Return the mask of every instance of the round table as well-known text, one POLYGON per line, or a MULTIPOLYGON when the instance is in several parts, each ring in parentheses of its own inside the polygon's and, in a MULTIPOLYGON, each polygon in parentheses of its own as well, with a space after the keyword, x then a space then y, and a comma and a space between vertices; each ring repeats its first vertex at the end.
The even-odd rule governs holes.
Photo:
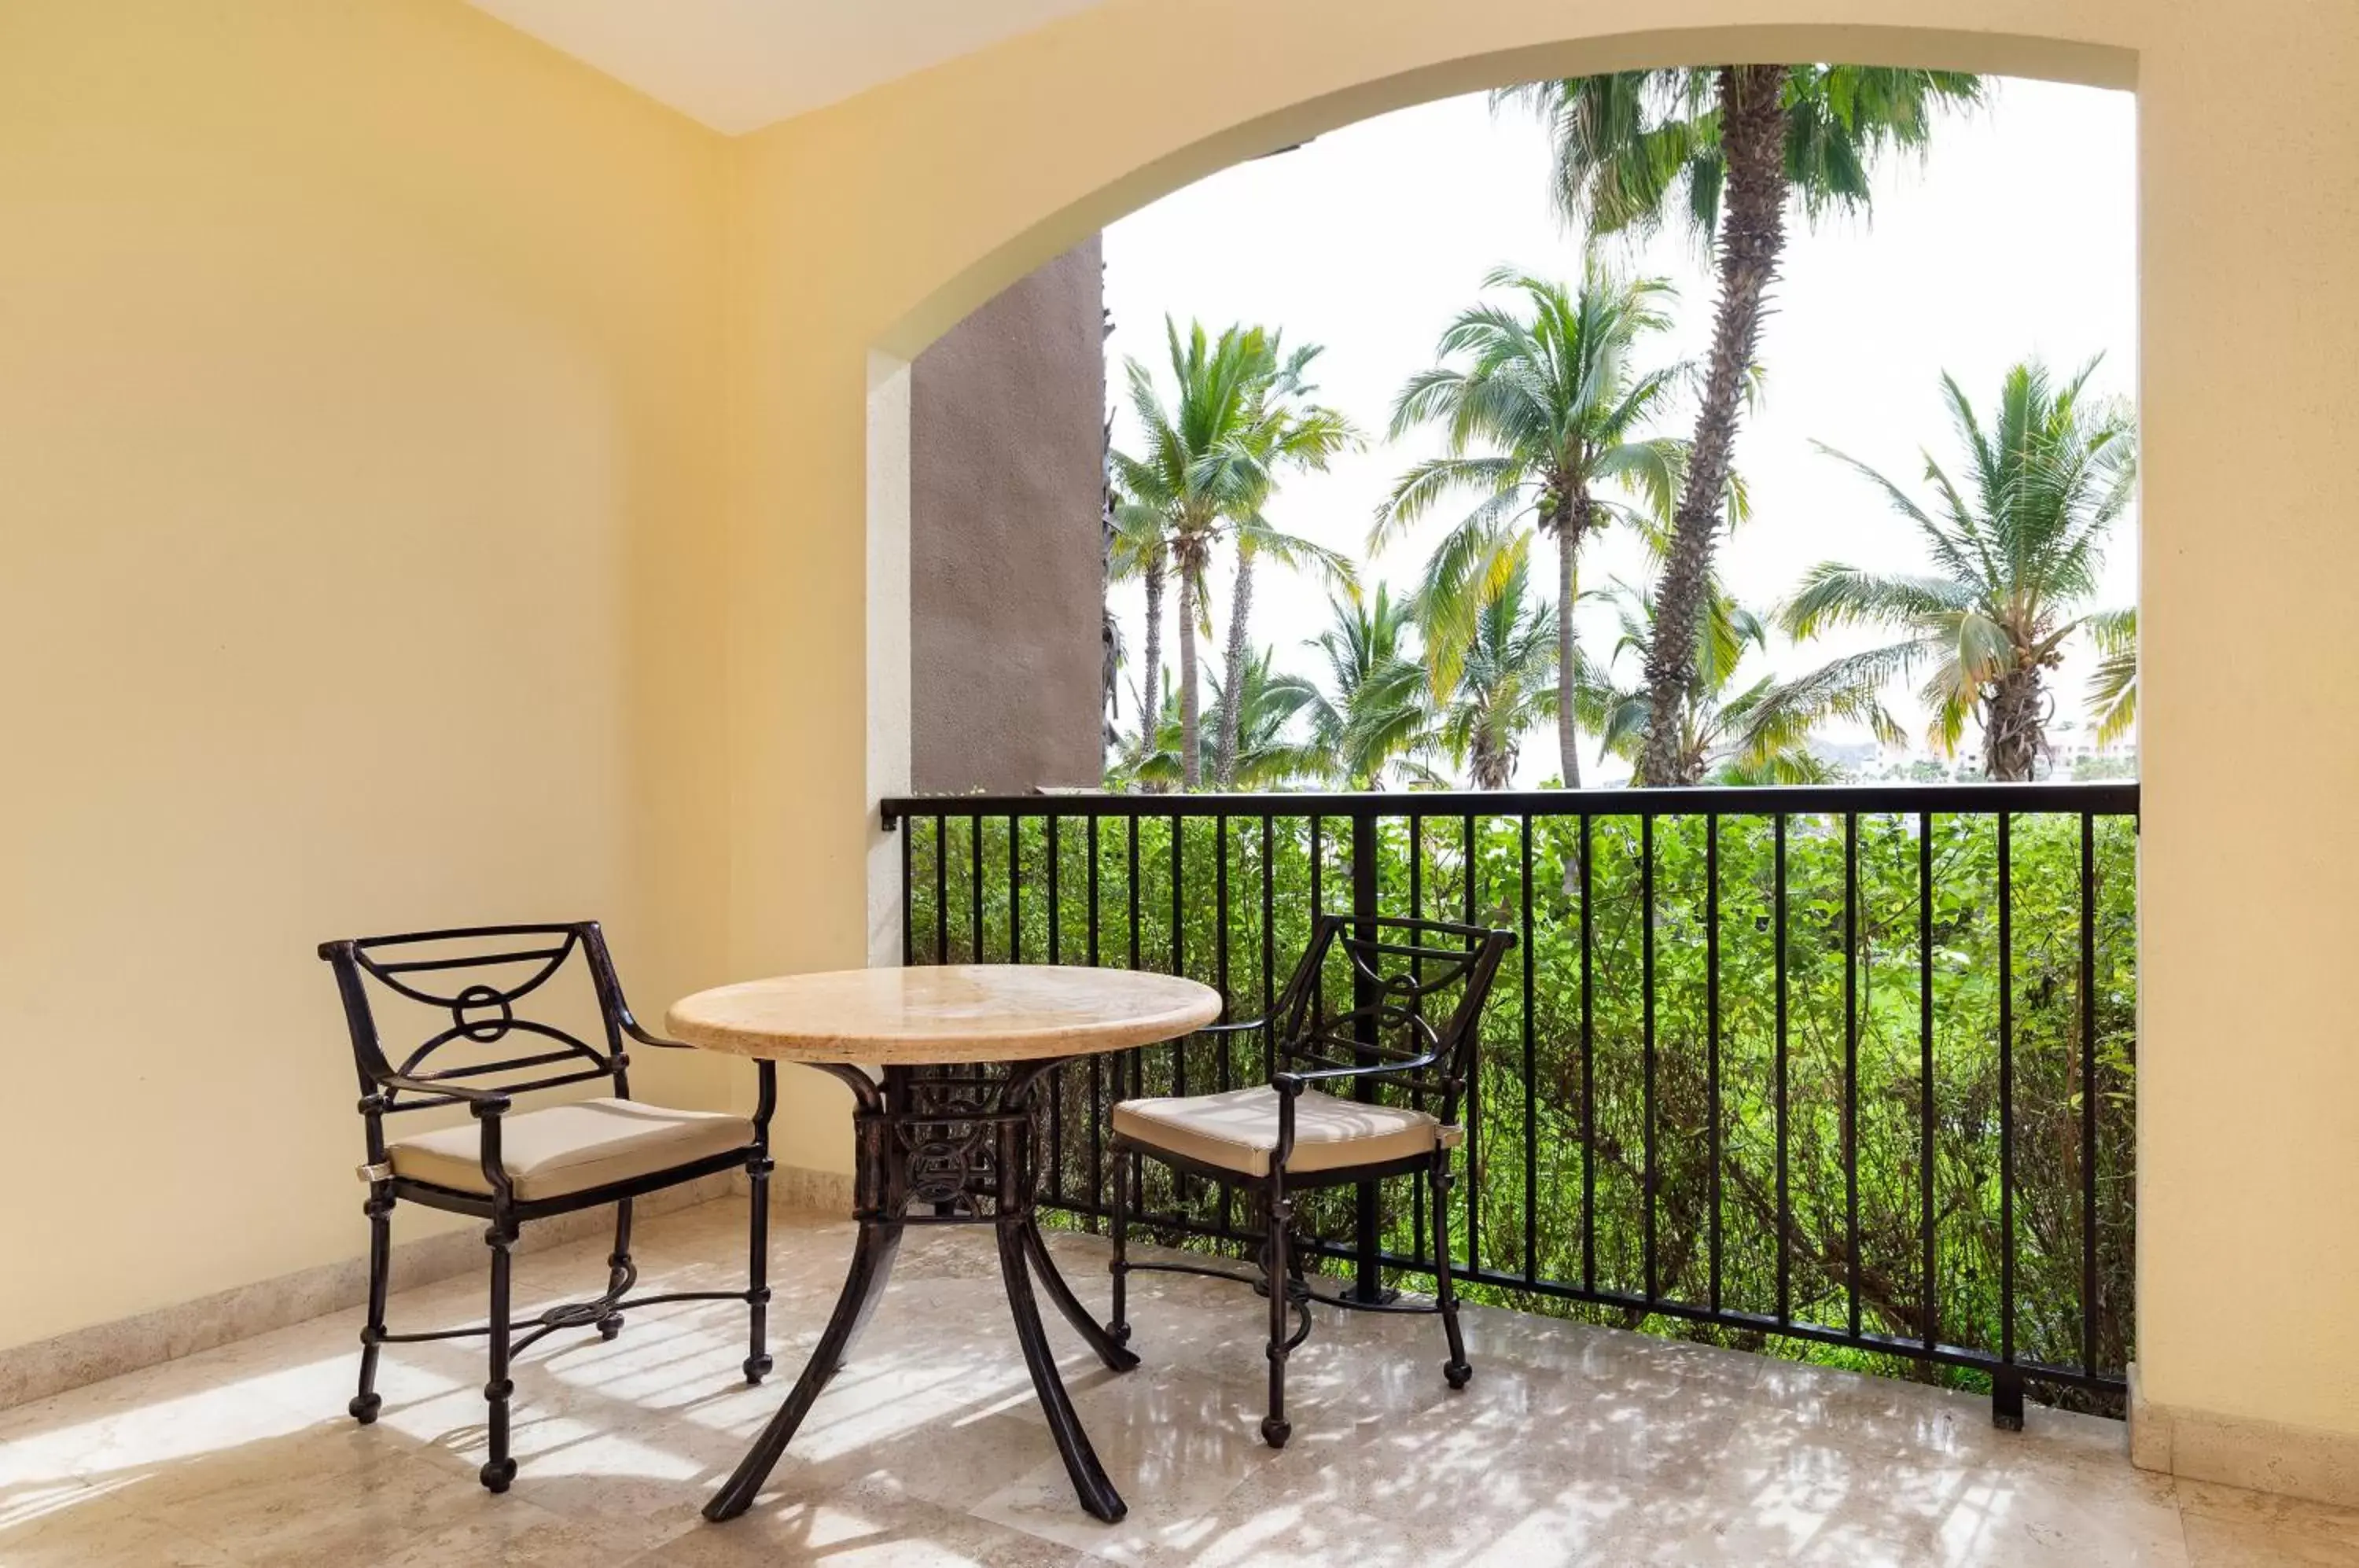
POLYGON ((1002 1274, 1017 1336, 1039 1400, 1082 1507, 1110 1523, 1126 1512, 1080 1424, 1049 1349, 1032 1288, 1036 1282, 1108 1367, 1125 1371, 1138 1364, 1081 1304, 1050 1260, 1036 1222, 1035 1124, 1039 1089, 1066 1060, 1176 1039, 1216 1020, 1223 1007, 1218 993, 1192 980, 1141 972, 1041 965, 950 965, 831 972, 752 981, 698 993, 673 1005, 666 1019, 675 1038, 714 1051, 805 1063, 845 1082, 855 1096, 854 1251, 836 1308, 794 1388, 737 1469, 703 1511, 711 1520, 732 1519, 747 1508, 881 1297, 906 1224, 987 1224, 995 1227, 1002 1274))

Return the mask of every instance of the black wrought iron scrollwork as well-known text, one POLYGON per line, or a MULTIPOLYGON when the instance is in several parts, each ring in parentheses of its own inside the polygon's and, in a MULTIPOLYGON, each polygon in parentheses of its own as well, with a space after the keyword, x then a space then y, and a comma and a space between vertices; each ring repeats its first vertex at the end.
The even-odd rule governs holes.
POLYGON ((987 1067, 886 1067, 879 1077, 842 1063, 812 1064, 848 1085, 855 1098, 855 1217, 860 1224, 853 1256, 836 1307, 794 1388, 704 1513, 715 1521, 737 1517, 750 1506, 822 1389, 842 1366, 855 1338, 882 1297, 905 1225, 988 1224, 995 1228, 1002 1273, 1020 1345, 1056 1443, 1082 1507, 1101 1520, 1118 1521, 1125 1512, 1071 1406, 1042 1327, 1037 1290, 1108 1367, 1120 1372, 1136 1367, 1138 1358, 1105 1332, 1057 1270, 1036 1225, 1038 1092, 1060 1062, 1045 1059, 987 1067))
MULTIPOLYGON (((610 1009, 603 1046, 554 1023, 523 1015, 519 1007, 582 953, 602 999, 615 985, 602 944, 587 940, 587 926, 480 928, 358 940, 347 944, 353 985, 364 975, 399 996, 448 1014, 451 1023, 410 1049, 396 1067, 383 1054, 372 1019, 362 1053, 365 1088, 371 1064, 383 1069, 374 1077, 397 1076, 425 1084, 456 1083, 550 1066, 568 1070, 527 1083, 501 1084, 503 1091, 521 1092, 612 1076, 618 1094, 627 1096, 626 1058, 615 1017, 610 1009), (519 1034, 547 1041, 549 1048, 496 1061, 464 1061, 447 1067, 429 1067, 438 1052, 455 1042, 494 1046, 519 1034), (548 945, 510 946, 516 938, 548 938, 548 945), (424 977, 449 975, 440 986, 424 977)), ((450 1102, 415 1090, 378 1087, 381 1108, 388 1113, 450 1102)))
POLYGON ((758 1384, 767 1373, 768 1124, 776 1105, 774 1063, 757 1063, 757 1099, 746 1145, 595 1185, 538 1198, 519 1197, 502 1149, 506 1118, 516 1098, 538 1090, 604 1079, 617 1098, 630 1099, 625 1039, 653 1048, 688 1049, 648 1031, 632 1014, 598 923, 478 927, 331 941, 318 950, 333 969, 350 1032, 364 1122, 370 1273, 358 1392, 346 1408, 364 1425, 375 1420, 384 1401, 374 1386, 384 1345, 479 1336, 486 1340, 490 1377, 484 1387, 488 1454, 478 1477, 493 1492, 506 1491, 517 1471, 508 1445, 514 1356, 550 1333, 584 1328, 612 1340, 625 1325, 625 1309, 687 1301, 741 1301, 749 1311, 745 1381, 758 1384), (750 1187, 746 1288, 634 1295, 639 1274, 630 1248, 636 1197, 742 1167, 750 1187), (391 1271, 391 1215, 400 1200, 485 1220, 491 1267, 489 1312, 483 1323, 459 1328, 395 1334, 385 1322, 391 1271), (609 1204, 614 1209, 614 1240, 603 1290, 518 1318, 511 1308, 512 1253, 525 1222, 609 1204), (386 1119, 397 1113, 466 1104, 480 1127, 481 1190, 401 1175, 388 1157, 386 1119), (548 984, 577 952, 582 956, 603 1027, 603 1045, 521 1013, 518 1004, 548 984), (386 1056, 374 1003, 378 989, 449 1015, 450 1024, 408 1051, 397 1070, 386 1056), (427 1066, 437 1051, 456 1042, 494 1047, 517 1034, 538 1036, 551 1047, 486 1062, 489 1052, 457 1051, 448 1065, 427 1066))
POLYGON ((907 1082, 906 1105, 894 1115, 893 1133, 904 1170, 908 1201, 977 1217, 996 1199, 999 1165, 995 1147, 1001 1108, 997 1102, 1007 1083, 1004 1077, 966 1073, 956 1074, 916 1073, 907 1082))

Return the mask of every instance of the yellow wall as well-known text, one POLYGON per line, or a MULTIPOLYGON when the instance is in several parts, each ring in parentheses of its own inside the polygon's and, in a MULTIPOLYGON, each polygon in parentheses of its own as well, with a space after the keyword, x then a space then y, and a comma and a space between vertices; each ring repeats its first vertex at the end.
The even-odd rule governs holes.
MULTIPOLYGON (((868 441, 903 406, 902 358, 993 291, 1133 205, 1234 158, 1396 104, 1549 71, 1725 59, 1883 59, 2137 85, 2143 134, 2146 695, 2140 1356, 2148 1397, 2169 1405, 2359 1432, 2359 1073, 2341 1000, 2358 920, 2348 809, 2359 751, 2318 637, 2343 624, 2359 537, 2343 519, 2359 388, 2359 13, 2298 0, 1662 0, 1639 37, 1604 0, 1118 0, 1015 41, 726 144, 442 0, 17 1, 0 15, 0 661, 10 753, 0 787, 0 1257, 42 1263, 0 1271, 1 1344, 352 1252, 350 1094, 328 990, 307 950, 321 935, 468 914, 605 913, 646 1008, 717 977, 862 961, 868 947, 876 790, 896 777, 897 609, 867 588, 894 575, 897 461, 868 441)), ((842 1168, 848 1149, 832 1091, 804 1085, 780 1114, 784 1160, 842 1168)))
POLYGON ((358 1253, 364 1247, 355 1086, 320 940, 467 919, 602 917, 647 1010, 717 974, 723 779, 691 699, 718 688, 722 639, 706 607, 720 570, 726 141, 458 5, 438 0, 14 0, 0 8, 0 1346, 358 1253))
MULTIPOLYGON (((2359 539, 2344 517, 2359 370, 2359 12, 2299 0, 1667 0, 1646 12, 1655 33, 1618 37, 1630 8, 1596 0, 1114 0, 1098 10, 747 137, 739 146, 742 354, 734 373, 740 463, 733 501, 735 964, 859 961, 864 850, 874 842, 872 798, 862 789, 863 400, 872 348, 905 356, 996 289, 1138 202, 1235 158, 1396 104, 1537 74, 1618 64, 1841 58, 1951 65, 2138 87, 2143 127, 2146 639, 2141 1363, 2148 1398, 2174 1406, 2359 1432, 2359 1060, 2347 1022, 2348 955, 2359 935, 2350 806, 2359 754, 2339 676, 2316 647, 2345 620, 2359 539)), ((788 1110, 789 1124, 832 1129, 839 1117, 816 1092, 788 1110)))

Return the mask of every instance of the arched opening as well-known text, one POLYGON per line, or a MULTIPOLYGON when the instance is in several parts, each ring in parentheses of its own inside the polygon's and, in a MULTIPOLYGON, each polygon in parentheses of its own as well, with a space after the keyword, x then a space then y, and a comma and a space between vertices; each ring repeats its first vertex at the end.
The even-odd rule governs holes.
MULTIPOLYGON (((1953 932, 1917 928, 1899 934, 1879 956, 1872 953, 1891 933, 1875 934, 1873 909, 1886 899, 1899 909, 1914 896, 1929 911, 1934 902, 1930 874, 1909 888, 1900 884, 1911 866, 1929 865, 1936 854, 1934 818, 1963 815, 1962 800, 1936 806, 1928 800, 1920 811, 1904 811, 1894 801, 1830 802, 1800 822, 1799 800, 1757 800, 1726 808, 1732 813, 1748 809, 1760 831, 1739 842, 1721 837, 1720 806, 1702 800, 1662 816, 1614 812, 1608 807, 1566 813, 1573 836, 1554 834, 1542 826, 1535 860, 1535 819, 1546 818, 1549 809, 1528 798, 1503 803, 1495 813, 1454 798, 1447 802, 1438 844, 1425 838, 1424 813, 1412 805, 1352 816, 1352 809, 1334 806, 1338 819, 1352 821, 1353 833, 1349 844, 1325 839, 1317 806, 1290 812, 1274 809, 1261 818, 1264 848, 1257 862, 1248 845, 1236 875, 1249 887, 1256 876, 1266 908, 1287 855, 1296 856, 1307 887, 1317 887, 1320 858, 1326 853, 1351 866, 1354 895, 1364 893, 1371 909, 1441 899, 1454 910, 1462 902, 1467 920, 1492 913, 1503 924, 1516 925, 1526 946, 1571 952, 1579 942, 1577 963, 1564 958, 1566 983, 1560 996, 1546 983, 1526 985, 1524 1018, 1540 1006, 1584 1014, 1576 1032, 1569 1023, 1559 1030, 1561 1062, 1541 1067, 1544 1074, 1593 1085, 1599 1062, 1596 1037, 1582 1006, 1600 986, 1592 965, 1591 943, 1599 921, 1589 878, 1603 856, 1617 852, 1633 866, 1628 886, 1615 889, 1650 922, 1664 910, 1659 897, 1696 918, 1692 1083, 1695 1105, 1669 1112, 1658 1100, 1658 1053, 1675 1027, 1667 1012, 1658 1019, 1656 964, 1670 965, 1677 954, 1647 945, 1643 981, 1635 978, 1625 1019, 1632 1033, 1629 1066, 1635 1075, 1643 1054, 1646 1088, 1629 1095, 1628 1169, 1601 1172, 1594 1155, 1578 1161, 1580 1232, 1571 1241, 1547 1237, 1527 1218, 1518 1236, 1514 1217, 1486 1221, 1479 1206, 1492 1195, 1470 1198, 1468 1231, 1517 1254, 1527 1287, 1538 1278, 1532 1258, 1542 1250, 1583 1259, 1578 1279, 1549 1277, 1549 1283, 1576 1301, 1614 1311, 1668 1313, 1706 1324, 1715 1334, 1760 1334, 1764 1332, 1858 1349, 1878 1340, 1897 1345, 1914 1334, 1926 1353, 1923 1364, 1939 1369, 1964 1369, 1964 1381, 1992 1391, 2002 1413, 2019 1404, 2023 1378, 2016 1370, 2012 1302, 2001 1302, 1987 1324, 1965 1324, 1967 1312, 1948 1299, 1954 1282, 1946 1276, 1952 1267, 2013 1277, 2019 1262, 2013 1219, 1991 1220, 2007 1236, 1981 1258, 1953 1265, 1936 1258, 1948 1245, 1938 1235, 1940 1222, 1926 1218, 1920 1232, 1922 1274, 1885 1300, 1863 1306, 1863 1274, 1890 1274, 1865 1260, 1874 1244, 1862 1238, 1878 1222, 1872 1213, 1864 1218, 1856 1196, 1863 1158, 1852 1129, 1860 1112, 1861 1070, 1856 1062, 1863 1035, 1877 1007, 1894 1004, 1895 994, 1870 987, 1863 1002, 1857 977, 1866 964, 1899 959, 1914 987, 1912 1007, 1922 1002, 1925 1062, 1933 1061, 1936 968, 1953 932), (1849 1185, 1855 1195, 1835 1202, 1832 1231, 1802 1237, 1788 1192, 1786 1089, 1788 834, 1833 854, 1838 867, 1821 892, 1841 913, 1821 933, 1828 942, 1823 978, 1832 975, 1832 989, 1820 998, 1832 1008, 1831 1026, 1845 1042, 1829 1078, 1834 1097, 1819 1107, 1844 1129, 1832 1135, 1832 1147, 1842 1151, 1830 1168, 1833 1192, 1849 1185), (1762 1025, 1758 1060, 1744 1067, 1767 1082, 1774 1050, 1778 1085, 1774 1108, 1767 1097, 1755 1132, 1776 1121, 1777 1151, 1771 1159, 1764 1133, 1761 1170, 1745 1171, 1723 1161, 1722 1140, 1752 1135, 1733 1127, 1723 1112, 1721 1071, 1726 1041, 1719 1011, 1723 989, 1720 913, 1724 866, 1742 863, 1757 873, 1763 908, 1745 913, 1752 929, 1731 945, 1745 946, 1753 936, 1772 932, 1762 939, 1765 976, 1774 964, 1778 1000, 1774 1025, 1767 1003, 1756 1021, 1762 1025), (1675 1137, 1710 1147, 1710 1166, 1694 1181, 1711 1191, 1709 1224, 1700 1218, 1665 1244, 1687 1249, 1686 1260, 1658 1272, 1659 1160, 1669 1158, 1661 1144, 1675 1137), (1723 1297, 1723 1180, 1736 1185, 1752 1182, 1762 1212, 1755 1216, 1774 1238, 1754 1261, 1766 1290, 1775 1290, 1746 1306, 1723 1297), (1797 1308, 1790 1254, 1839 1258, 1829 1289, 1834 1304, 1822 1300, 1797 1308), (1626 1207, 1621 1233, 1601 1238, 1593 1216, 1601 1186, 1625 1188, 1620 1197, 1608 1193, 1608 1206, 1626 1207), (1896 820, 1890 842, 1882 846, 1889 864, 1877 870, 1871 863, 1878 822, 1896 820), (1485 883, 1478 868, 1501 856, 1510 871, 1503 882, 1485 883), (1542 901, 1557 898, 1564 909, 1536 918, 1533 912, 1535 883, 1542 901), (1597 1255, 1622 1248, 1631 1256, 1598 1272, 1597 1255), (1609 817, 1627 817, 1627 834, 1606 823, 1609 817), (1658 878, 1688 880, 1667 892, 1658 878), (1682 1271, 1692 1265, 1695 1279, 1680 1283, 1682 1271), (1658 1131, 1658 1111, 1672 1118, 1658 1131), (1956 1336, 1941 1341, 1940 1323, 1956 1336), (1519 922, 1514 906, 1518 893, 1523 903, 1519 922), (1288 824, 1272 832, 1273 818, 1288 824), (1864 837, 1861 819, 1872 819, 1864 837)), ((887 961, 911 956, 925 962, 929 930, 933 961, 1035 961, 1060 958, 1066 934, 1050 913, 1049 926, 1035 934, 1023 915, 1019 887, 1029 886, 1051 910, 1065 873, 1060 871, 1060 808, 1049 806, 1027 812, 995 800, 977 809, 1006 815, 1005 830, 977 819, 954 844, 951 829, 937 825, 931 838, 892 846, 905 859, 885 867, 894 890, 882 906, 908 923, 902 931, 872 925, 876 953, 887 961), (914 861, 920 881, 931 875, 942 890, 920 909, 899 904, 901 878, 914 861), (970 931, 959 931, 970 898, 974 911, 970 931), (1005 877, 1006 894, 985 883, 1005 877)), ((1169 920, 1151 914, 1146 945, 1184 969, 1183 950, 1217 955, 1199 962, 1214 964, 1225 990, 1232 981, 1246 990, 1273 984, 1274 959, 1233 953, 1227 928, 1233 849, 1225 815, 1189 824, 1180 811, 1159 813, 1151 808, 1113 813, 1129 821, 1146 818, 1151 824, 1144 861, 1134 838, 1118 879, 1135 902, 1140 888, 1150 887, 1148 902, 1168 898, 1169 920), (1199 895, 1218 900, 1217 934, 1212 944, 1193 933, 1190 913, 1199 895), (1218 891, 1188 883, 1180 867, 1190 864, 1218 867, 1218 891)), ((1964 1069, 1947 1061, 1936 1070, 1897 1072, 1888 1083, 1870 1086, 1869 1098, 1913 1096, 1919 1114, 1903 1130, 1913 1140, 1906 1160, 1917 1173, 1908 1180, 1906 1224, 1916 1225, 1919 1215, 1931 1216, 1945 1156, 1937 1126, 1948 1115, 1940 1094, 1956 1090, 1964 1069), (1936 1090, 1937 1077, 1951 1078, 1950 1091, 1936 1090)), ((2079 1211, 2077 1235, 2093 1236, 2109 1225, 2115 1231, 2103 1260, 2117 1307, 2132 1271, 2128 1253, 2127 1210, 2129 1123, 2088 1124, 2082 1130, 2058 1123, 2093 1166, 2101 1142, 2112 1167, 2107 1181, 2119 1187, 2123 1200, 2115 1210, 2101 1214, 2094 1199, 2079 1211)), ((1414 1269, 1424 1245, 1421 1216, 1390 1213, 1371 1221, 1364 1207, 1357 1217, 1338 1213, 1332 1244, 1338 1257, 1354 1257, 1364 1271, 1380 1264, 1414 1269), (1371 1225, 1386 1234, 1371 1240, 1371 1225)), ((2118 1409, 2124 1384, 2122 1361, 2129 1335, 2125 1312, 2097 1323, 2092 1311, 2071 1354, 2080 1356, 2078 1372, 2057 1379, 2069 1399, 2087 1395, 2093 1403, 2118 1409)), ((2125 945, 2134 925, 2134 897, 2112 881, 2127 864, 2135 804, 2123 822, 2088 829, 2083 864, 2106 869, 2084 877, 2075 909, 2086 906, 2100 925, 2119 916, 2125 945)), ((1527 1043, 1522 1127, 1508 1141, 1521 1148, 1527 1183, 1537 1182, 1543 1146, 1551 1139, 1573 1139, 1593 1151, 1602 1134, 1595 1103, 1587 1097, 1557 1107, 1564 1116, 1546 1128, 1532 1099, 1533 1048, 1527 1043)), ((995 275, 1027 254, 1024 245, 1053 243, 1069 233, 1062 225, 1112 200, 1107 191, 1083 199, 1044 222, 1024 240, 995 251, 960 280, 939 290, 904 327, 913 331, 924 313, 939 308, 977 279, 995 275)), ((1973 828, 1951 835, 1938 846, 1943 860, 1957 856, 2006 855, 2006 811, 1985 813, 1973 828)), ((1301 124, 1328 123, 1338 98, 1288 110, 1230 134, 1255 146, 1277 128, 1299 137, 1301 124)), ((2078 1093, 2070 1086, 2076 1072, 2085 1083, 2086 1052, 2039 1066, 2054 1079, 2037 1093, 2053 1102, 2046 1107, 2056 1112, 2078 1093)), ((2111 952, 2101 953, 2093 940, 2077 950, 2077 964, 2064 992, 2077 985, 2085 995, 2101 963, 2120 956, 2111 952)), ((1159 185, 1180 183, 1169 177, 1191 165, 1215 141, 1192 145, 1156 164, 1154 179, 1159 185)), ((1879 61, 1919 62, 1942 57, 1938 44, 1920 49, 1887 37, 1879 61)), ((1248 1065, 1209 1056, 1191 1070, 1200 1084, 1215 1075, 1223 1082, 1248 1065)), ((1278 917, 1266 914, 1256 935, 1266 952, 1282 953, 1289 938, 1277 935, 1278 917)), ((2112 55, 2102 57, 2109 70, 2082 69, 2080 78, 2098 77, 2109 87, 2125 84, 2123 60, 2112 55)), ((1471 1264, 1479 1279, 1488 1267, 1496 1288, 1509 1289, 1516 1267, 1489 1267, 1475 1250, 1471 1264)), ((1709 53, 1650 53, 1644 49, 1620 58, 1643 63, 1713 58, 1709 53)), ((2068 833, 2041 848, 2058 865, 2070 866, 2075 845, 2068 833)), ((2079 1028, 2082 1044, 2093 1051, 2093 1030, 2087 1017, 2056 1016, 2067 1034, 2079 1028)), ((1182 1092, 1191 1069, 1180 1051, 1167 1067, 1174 1092, 1182 1092)), ((1981 1096, 1983 1076, 2006 1080, 2006 1071, 1984 1062, 1968 1097, 1981 1096)), ((2019 1357, 2060 1365, 2070 1356, 2050 1346, 2019 1357)), ((2071 811, 2082 809, 2060 796, 2025 810, 2071 811)), ((1548 1203, 1572 1208, 1571 1191, 1552 1191, 1548 1203)), ((2026 63, 2038 58, 2057 76, 2054 61, 2027 44, 2026 63)), ((1983 40, 1971 52, 1979 65, 1991 60, 1991 49, 1983 40)), ((2071 1288, 2093 1302, 2097 1293, 2076 1275, 2071 1288)), ((1993 913, 1992 929, 1977 938, 1987 946, 2006 918, 1993 913)), ((1995 1177, 1992 1191, 2005 1187, 2011 1202, 2016 1178, 1995 1177)), ((1103 1108, 1093 1102, 1075 1108, 1076 1116, 1091 1118, 1103 1108)), ((1091 906, 1092 961, 1096 953, 1097 921, 1094 903, 1091 906)), ((1143 173, 1121 188, 1127 196, 1140 190, 1143 173)), ((1405 78, 1382 83, 1383 92, 1399 91, 1405 78)), ((1710 49, 1694 39, 1681 39, 1677 47, 1710 49)), ((1095 899, 1098 861, 1090 861, 1095 899)), ((1908 1274, 1920 1261, 1912 1257, 1900 1271, 1908 1274)), ((2027 1083, 2036 1075, 2027 1061, 2022 1070, 2027 1083)), ((1541 1205, 1526 1202, 1523 1215, 1529 1216, 1541 1205)), ((2099 63, 2094 58, 2075 62, 2085 68, 2099 63)), ((1995 880, 2002 891, 2008 881, 2002 872, 1995 880)), ((1999 1120, 2016 1114, 2011 1107, 1999 1112, 1999 1120)), ((2130 1079, 2118 1080, 2125 1098, 2130 1079)), ((1290 888, 1288 896, 1299 896, 1304 888, 1290 888)))

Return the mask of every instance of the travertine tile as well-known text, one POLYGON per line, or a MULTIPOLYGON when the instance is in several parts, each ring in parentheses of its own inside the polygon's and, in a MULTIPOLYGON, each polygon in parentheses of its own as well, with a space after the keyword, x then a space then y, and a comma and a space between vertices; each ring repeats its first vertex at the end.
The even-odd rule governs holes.
MULTIPOLYGON (((2119 1424, 2036 1409, 2023 1434, 1995 1432, 1984 1402, 1925 1387, 1476 1306, 1465 1312, 1472 1385, 1449 1390, 1436 1320, 1347 1314, 1323 1305, 1288 1371, 1289 1447, 1273 1453, 1257 1437, 1266 1398, 1266 1302, 1236 1283, 1138 1273, 1129 1288, 1138 1371, 1115 1376, 1050 1312, 1049 1335, 1079 1413, 1131 1513, 1109 1527, 1080 1511, 1016 1348, 987 1230, 913 1230, 876 1315, 747 1515, 716 1527, 700 1510, 784 1398, 833 1303, 853 1236, 849 1225, 779 1214, 771 1244, 773 1377, 758 1389, 742 1384, 746 1321, 739 1302, 684 1303, 635 1311, 615 1342, 569 1330, 531 1348, 515 1371, 515 1492, 492 1498, 474 1483, 485 1445, 481 1340, 387 1346, 380 1421, 360 1429, 342 1413, 356 1372, 358 1313, 345 1310, 0 1413, 0 1563, 203 1567, 256 1563, 736 1568, 737 1564, 1284 1565, 1397 1568, 1771 1562, 1912 1564, 2359 1564, 2359 1513, 2134 1471, 2119 1424)), ((643 1222, 635 1243, 646 1290, 734 1290, 744 1278, 745 1206, 731 1201, 643 1222)), ((609 1243, 603 1236, 520 1258, 516 1290, 524 1309, 596 1290, 609 1243)), ((481 1321, 481 1276, 439 1280, 395 1297, 396 1326, 428 1330, 481 1321)), ((1103 1240, 1059 1234, 1050 1248, 1085 1302, 1107 1303, 1103 1240)))

